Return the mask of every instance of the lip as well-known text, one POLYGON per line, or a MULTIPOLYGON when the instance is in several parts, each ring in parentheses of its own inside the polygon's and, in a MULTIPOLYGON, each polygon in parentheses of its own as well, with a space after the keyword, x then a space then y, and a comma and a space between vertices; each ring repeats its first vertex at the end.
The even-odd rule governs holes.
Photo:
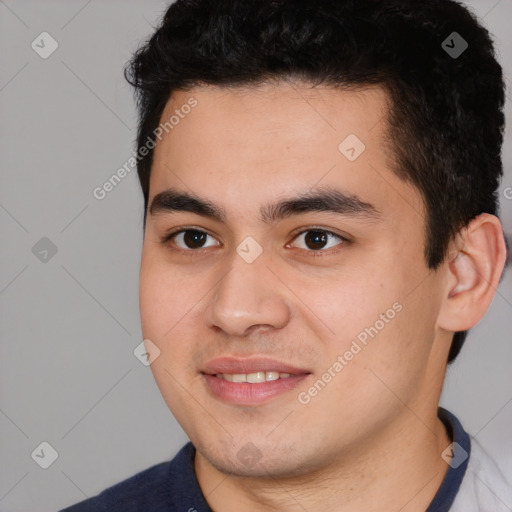
POLYGON ((201 373, 210 375, 223 374, 244 374, 253 373, 259 371, 271 371, 283 373, 288 373, 292 375, 299 375, 312 373, 306 369, 301 369, 273 359, 265 357, 249 358, 244 359, 232 357, 222 357, 214 359, 207 363, 201 373))
POLYGON ((232 357, 224 357, 215 359, 207 363, 202 373, 208 391, 216 398, 227 403, 239 405, 255 405, 292 390, 311 374, 309 370, 299 368, 268 358, 263 357, 244 359, 240 359, 232 357), (259 371, 272 371, 282 373, 289 373, 290 377, 271 381, 267 381, 255 384, 230 382, 216 376, 218 374, 244 374, 253 373, 259 371))

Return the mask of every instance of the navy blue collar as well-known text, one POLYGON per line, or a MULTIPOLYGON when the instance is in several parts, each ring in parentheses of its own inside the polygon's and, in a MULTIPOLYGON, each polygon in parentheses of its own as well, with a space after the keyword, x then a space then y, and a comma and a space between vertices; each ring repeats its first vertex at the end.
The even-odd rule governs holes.
POLYGON ((447 430, 448 435, 451 439, 454 445, 453 450, 453 457, 440 487, 426 512, 448 512, 459 490, 468 465, 471 449, 471 444, 469 435, 465 432, 459 420, 451 413, 444 408, 438 407, 438 416, 444 424, 447 430))
MULTIPOLYGON (((448 512, 459 490, 468 464, 471 447, 469 435, 465 432, 459 420, 451 413, 439 406, 438 417, 442 420, 453 443, 457 443, 460 447, 455 446, 453 462, 448 468, 442 483, 426 512, 448 512), (468 453, 465 457, 459 447, 468 453)), ((172 488, 170 494, 173 498, 174 506, 172 510, 206 512, 212 512, 201 491, 194 470, 195 447, 189 442, 180 450, 171 463, 170 471, 171 473, 169 481, 172 488)))

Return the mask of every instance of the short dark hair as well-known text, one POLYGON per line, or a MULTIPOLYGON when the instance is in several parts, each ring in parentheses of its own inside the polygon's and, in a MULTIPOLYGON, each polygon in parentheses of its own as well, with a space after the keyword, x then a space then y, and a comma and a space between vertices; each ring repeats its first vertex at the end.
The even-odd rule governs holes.
MULTIPOLYGON (((490 34, 466 7, 453 0, 273 0, 178 0, 169 7, 156 31, 135 53, 125 68, 125 77, 135 87, 139 116, 137 142, 140 149, 158 126, 163 110, 173 91, 186 90, 205 84, 227 87, 248 86, 296 77, 307 83, 344 87, 380 85, 387 91, 391 100, 388 116, 389 138, 395 165, 393 170, 400 178, 414 185, 422 195, 426 209, 425 257, 429 269, 436 269, 445 258, 448 245, 456 233, 480 213, 498 214, 497 191, 502 173, 501 150, 505 120, 503 110, 505 91, 501 65, 497 62, 490 34)), ((145 201, 144 226, 148 205, 149 181, 154 152, 151 148, 146 157, 138 161, 138 174, 145 201)), ((449 364, 457 356, 468 332, 455 332, 448 359, 449 364)))

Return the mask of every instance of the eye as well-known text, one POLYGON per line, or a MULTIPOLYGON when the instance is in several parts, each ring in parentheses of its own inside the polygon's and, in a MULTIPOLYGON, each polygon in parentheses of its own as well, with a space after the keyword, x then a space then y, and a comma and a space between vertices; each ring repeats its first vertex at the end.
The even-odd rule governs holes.
POLYGON ((162 242, 166 243, 172 240, 174 244, 181 249, 186 250, 196 250, 215 245, 215 242, 209 245, 205 245, 208 237, 213 238, 207 233, 201 230, 195 229, 184 229, 172 232, 168 234, 163 238, 162 242))
MULTIPOLYGON (((342 236, 324 229, 311 228, 313 229, 304 230, 296 235, 293 240, 299 240, 303 247, 298 247, 309 252, 324 252, 326 250, 349 241, 342 236)), ((180 249, 187 251, 198 250, 216 245, 214 237, 202 230, 196 229, 180 229, 163 236, 162 243, 166 244, 170 241, 180 249), (212 239, 211 243, 207 244, 208 236, 212 239)))
POLYGON ((299 247, 310 252, 318 252, 324 249, 328 249, 337 245, 341 245, 348 240, 341 236, 329 231, 321 229, 311 229, 300 232, 293 240, 302 240, 302 242, 305 247, 299 247), (337 240, 341 241, 337 244, 333 242, 337 240))

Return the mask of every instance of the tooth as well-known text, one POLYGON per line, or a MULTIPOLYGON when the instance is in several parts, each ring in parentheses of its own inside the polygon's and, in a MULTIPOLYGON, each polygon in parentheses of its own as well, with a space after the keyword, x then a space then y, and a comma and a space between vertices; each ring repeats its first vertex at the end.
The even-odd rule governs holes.
POLYGON ((257 372, 253 373, 247 374, 247 382, 252 383, 257 383, 264 382, 265 380, 265 372, 257 372))
POLYGON ((221 379, 231 382, 240 383, 244 382, 253 383, 261 383, 267 381, 272 381, 277 380, 280 378, 288 378, 292 374, 286 373, 282 373, 274 371, 261 371, 248 374, 217 374, 216 376, 221 379))

